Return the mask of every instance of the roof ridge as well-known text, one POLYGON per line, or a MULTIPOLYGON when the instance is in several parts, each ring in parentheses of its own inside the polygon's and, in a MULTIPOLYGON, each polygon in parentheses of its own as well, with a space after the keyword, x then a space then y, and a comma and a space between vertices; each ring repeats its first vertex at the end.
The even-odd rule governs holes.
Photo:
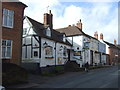
POLYGON ((77 27, 75 26, 69 26, 65 27, 56 29, 54 30, 65 29, 71 27, 77 27))
POLYGON ((30 19, 40 24, 45 25, 43 23, 39 22, 32 18, 28 16, 24 16, 27 17, 29 19, 30 19))

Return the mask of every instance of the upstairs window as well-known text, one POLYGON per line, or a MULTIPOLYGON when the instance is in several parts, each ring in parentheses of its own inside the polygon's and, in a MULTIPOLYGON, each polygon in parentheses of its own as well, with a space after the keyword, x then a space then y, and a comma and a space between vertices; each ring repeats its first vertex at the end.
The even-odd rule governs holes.
POLYGON ((3 26, 11 28, 13 28, 14 16, 14 11, 13 10, 3 9, 3 26))
POLYGON ((63 55, 66 56, 67 56, 67 47, 64 46, 64 48, 63 55))
POLYGON ((64 33, 63 38, 64 43, 66 41, 66 37, 64 33))
POLYGON ((12 56, 12 41, 10 40, 2 40, 2 58, 11 58, 12 56))
POLYGON ((46 31, 46 36, 52 37, 51 36, 51 32, 50 28, 47 28, 46 31))
POLYGON ((23 28, 23 35, 26 35, 27 33, 27 28, 23 28))

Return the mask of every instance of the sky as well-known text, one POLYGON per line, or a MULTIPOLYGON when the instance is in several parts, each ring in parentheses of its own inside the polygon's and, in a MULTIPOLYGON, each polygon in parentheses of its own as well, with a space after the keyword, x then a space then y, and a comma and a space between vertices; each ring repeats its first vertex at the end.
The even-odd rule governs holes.
MULTIPOLYGON (((94 36, 94 32, 96 32, 97 31, 100 37, 100 33, 103 33, 104 37, 104 40, 109 42, 114 43, 114 39, 116 39, 118 44, 118 0, 100 0, 98 3, 98 0, 93 0, 93 2, 90 1, 92 0, 65 0, 67 1, 61 0, 20 0, 28 6, 25 10, 25 15, 30 17, 42 23, 43 23, 43 14, 51 10, 53 15, 53 27, 54 29, 66 27, 69 25, 76 25, 77 22, 81 19, 83 26, 83 31, 87 34, 94 36)), ((120 37, 119 39, 119 45, 120 43, 120 37)))

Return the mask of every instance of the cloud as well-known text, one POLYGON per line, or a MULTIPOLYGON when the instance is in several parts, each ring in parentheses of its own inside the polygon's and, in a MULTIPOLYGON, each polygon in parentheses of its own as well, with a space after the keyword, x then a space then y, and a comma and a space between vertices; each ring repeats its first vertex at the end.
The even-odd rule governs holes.
POLYGON ((69 5, 71 6, 65 8, 64 13, 64 14, 58 17, 55 17, 54 21, 55 23, 54 24, 54 28, 68 27, 66 26, 70 25, 78 23, 77 22, 80 18, 80 17, 82 10, 80 7, 77 7, 73 5, 69 5))
POLYGON ((82 19, 83 27, 83 31, 88 34, 92 36, 93 36, 95 31, 98 31, 99 34, 102 33, 104 34, 104 38, 105 40, 111 42, 112 44, 114 39, 116 39, 117 41, 118 37, 118 27, 117 29, 118 25, 117 23, 118 21, 118 17, 117 19, 118 15, 118 8, 113 8, 112 3, 92 3, 92 4, 91 8, 83 7, 72 5, 70 5, 65 8, 63 16, 57 17, 55 17, 54 24, 54 28, 59 28, 68 26, 69 24, 73 25, 71 24, 76 24, 79 19, 82 19))
POLYGON ((119 0, 58 0, 61 2, 119 2, 119 0))
POLYGON ((59 6, 59 4, 58 0, 19 0, 21 1, 27 5, 28 6, 25 11, 25 15, 29 16, 34 19, 40 22, 43 22, 43 14, 49 11, 47 10, 57 5, 59 6), (49 7, 49 8, 46 7, 50 6, 49 7))
MULTIPOLYGON (((108 3, 109 2, 116 1, 114 0, 107 0, 107 3, 104 2, 86 2, 88 5, 89 6, 79 5, 78 4, 82 2, 77 2, 77 4, 78 5, 70 3, 67 5, 63 2, 60 0, 28 0, 24 0, 22 1, 28 5, 28 7, 25 11, 25 15, 29 16, 34 19, 42 23, 43 21, 43 15, 46 11, 47 13, 47 7, 49 4, 49 9, 51 9, 53 14, 53 27, 56 28, 60 28, 67 27, 69 25, 76 24, 81 18, 83 25, 83 31, 88 34, 92 36, 93 36, 94 32, 97 31, 99 32, 97 33, 103 33, 104 37, 105 40, 113 43, 114 38, 115 39, 117 40, 118 38, 118 26, 117 21, 118 23, 118 18, 117 18, 118 13, 117 3, 113 5, 113 3, 108 3)), ((97 0, 93 0, 95 1, 97 0)), ((74 2, 76 2, 75 0, 74 2)))

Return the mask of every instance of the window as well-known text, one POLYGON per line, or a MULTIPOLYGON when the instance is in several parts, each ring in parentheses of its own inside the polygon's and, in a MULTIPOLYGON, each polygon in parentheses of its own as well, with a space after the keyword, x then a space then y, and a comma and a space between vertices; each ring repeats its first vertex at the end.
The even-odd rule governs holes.
POLYGON ((67 49, 64 45, 64 49, 63 54, 65 56, 67 56, 67 49))
POLYGON ((63 38, 64 43, 66 41, 66 37, 64 33, 63 38))
POLYGON ((46 31, 46 35, 50 37, 51 37, 51 32, 50 28, 47 28, 46 31))
POLYGON ((34 51, 34 57, 38 57, 38 51, 34 51))
POLYGON ((11 58, 12 54, 12 41, 10 40, 2 40, 2 58, 11 58))
POLYGON ((45 49, 45 56, 48 57, 53 57, 53 47, 49 46, 46 46, 45 49))
POLYGON ((14 15, 14 11, 5 9, 3 9, 3 26, 4 26, 8 27, 13 28, 14 15))
POLYGON ((26 35, 27 33, 27 28, 24 28, 23 31, 23 35, 26 35))

